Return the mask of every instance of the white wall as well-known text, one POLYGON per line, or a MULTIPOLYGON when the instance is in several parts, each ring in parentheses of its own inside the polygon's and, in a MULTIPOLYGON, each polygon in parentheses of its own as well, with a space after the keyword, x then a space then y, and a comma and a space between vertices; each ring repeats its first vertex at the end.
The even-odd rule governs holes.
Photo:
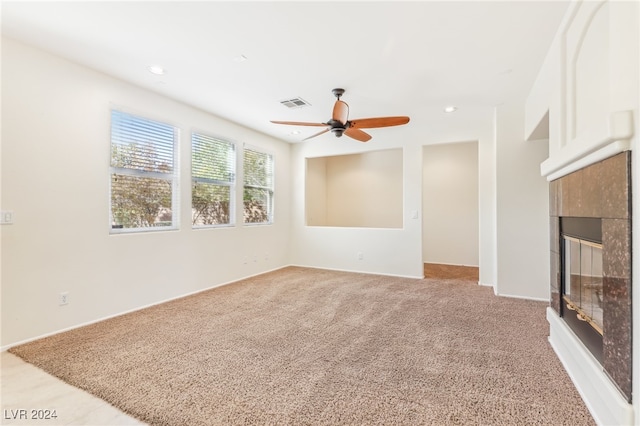
POLYGON ((480 207, 479 246, 485 253, 479 258, 481 282, 491 285, 495 282, 495 156, 492 109, 469 108, 452 115, 436 112, 423 116, 411 117, 416 120, 432 117, 429 135, 412 132, 408 123, 409 137, 401 141, 393 139, 393 128, 372 130, 373 139, 365 145, 345 138, 338 139, 328 135, 294 145, 292 151, 292 225, 291 260, 293 264, 308 266, 414 277, 423 277, 422 232, 422 162, 424 145, 477 140, 480 161, 479 184, 480 207), (396 148, 403 147, 403 229, 342 228, 306 226, 304 208, 305 191, 304 178, 306 158, 346 154, 396 148), (357 259, 361 251, 364 259, 357 259))
MULTIPOLYGON (((639 171, 640 157, 638 151, 640 138, 636 135, 632 143, 632 195, 632 211, 632 272, 632 276, 634 280, 639 276, 640 266, 640 230, 638 226, 640 222, 640 196, 638 196, 640 185, 640 175, 639 171)), ((633 318, 632 329, 632 381, 636 389, 640 383, 640 314, 640 299, 636 291, 632 296, 632 312, 636 313, 633 318)), ((628 34, 636 44, 635 64, 631 61, 626 67, 629 73, 635 73, 636 76, 640 75, 640 42, 636 41, 640 38, 640 6, 636 4, 635 13, 625 13, 630 21, 635 23, 635 34, 628 34)), ((640 83, 636 77, 634 128, 640 132, 640 83)), ((637 391, 633 401, 633 407, 636 414, 635 424, 640 426, 640 400, 637 391)), ((623 92, 615 97, 625 99, 634 97, 632 88, 627 89, 630 93, 624 94, 624 87, 619 87, 615 90, 623 92)), ((626 46, 631 43, 630 39, 622 45, 626 46)), ((630 100, 619 100, 632 105, 630 100)), ((627 81, 632 81, 630 76, 627 81)), ((633 61, 633 57, 628 60, 633 61)))
POLYGON ((496 293, 501 295, 525 297, 549 301, 550 258, 549 251, 549 206, 548 183, 544 177, 540 176, 539 165, 548 155, 548 144, 544 141, 528 142, 524 140, 524 105, 505 105, 496 108, 497 122, 496 138, 497 142, 497 242, 498 252, 496 293))
POLYGON ((473 142, 432 145, 425 146, 423 150, 423 262, 428 263, 475 266, 479 266, 479 207, 478 192, 479 188, 478 175, 478 142, 473 142))
MULTIPOLYGON (((466 107, 451 115, 425 108, 411 119, 428 121, 430 131, 423 135, 409 125, 405 140, 394 140, 394 128, 372 129, 373 140, 366 144, 326 135, 292 146, 156 94, 9 40, 2 40, 2 209, 15 212, 15 224, 2 226, 2 345, 4 346, 290 264, 422 278, 422 163, 424 145, 478 140, 479 175, 479 251, 480 283, 495 286, 498 275, 498 218, 509 221, 520 212, 497 201, 496 192, 501 183, 496 176, 496 159, 508 160, 512 148, 497 141, 495 131, 501 120, 523 120, 523 115, 495 114, 492 108, 466 107), (189 143, 181 144, 181 231, 123 235, 108 235, 109 111, 112 104, 142 115, 175 123, 187 135, 192 127, 265 148, 276 155, 276 223, 272 226, 241 227, 192 231, 189 222, 189 143), (368 152, 402 147, 402 228, 390 229, 315 227, 305 225, 305 180, 306 158, 368 152), (70 305, 58 307, 58 294, 68 290, 70 305)), ((516 243, 503 238, 501 250, 508 252, 516 243)), ((521 273, 526 275, 538 268, 535 264, 524 264, 521 273)), ((519 285, 512 289, 525 297, 530 296, 529 289, 519 285)), ((516 170, 501 174, 500 179, 516 179, 516 170)), ((532 231, 545 235, 547 229, 531 223, 532 231)))
MULTIPOLYGON (((640 5, 637 1, 573 1, 546 56, 545 61, 527 100, 527 135, 532 134, 545 110, 549 110, 549 157, 541 165, 541 174, 552 180, 626 150, 632 149, 632 188, 638 188, 638 132, 640 127, 640 5)), ((640 398, 634 396, 632 405, 628 404, 581 343, 564 338, 570 334, 554 312, 549 312, 551 342, 598 423, 606 424, 640 424, 640 398)), ((633 318, 633 359, 632 366, 634 389, 640 382, 640 309, 640 299, 635 291, 632 298, 633 318)), ((632 271, 640 271, 640 233, 637 228, 640 218, 640 198, 633 189, 632 202, 632 271)))
POLYGON ((306 223, 310 226, 327 226, 327 157, 320 157, 318 158, 309 158, 306 162, 305 185, 305 194, 307 194, 305 201, 306 213, 306 223))
POLYGON ((403 228, 402 196, 403 188, 402 172, 403 168, 401 148, 392 150, 374 151, 364 153, 307 159, 306 193, 307 217, 307 225, 324 226, 380 228, 403 228), (325 211, 324 222, 320 219, 325 211))
MULTIPOLYGON (((2 39, 2 210, 14 211, 14 224, 0 226, 2 251, 2 346, 8 345, 280 267, 289 263, 288 254, 290 205, 289 145, 177 102, 13 41, 2 39), (146 117, 165 120, 180 127, 181 201, 180 230, 109 236, 109 203, 110 109, 113 104, 146 117), (237 209, 237 227, 192 231, 190 224, 190 132, 194 128, 263 148, 275 154, 275 223, 271 226, 242 226, 242 209, 237 209), (69 305, 58 307, 58 295, 65 290, 69 292, 69 305)), ((237 199, 242 200, 242 187, 237 187, 237 199)))

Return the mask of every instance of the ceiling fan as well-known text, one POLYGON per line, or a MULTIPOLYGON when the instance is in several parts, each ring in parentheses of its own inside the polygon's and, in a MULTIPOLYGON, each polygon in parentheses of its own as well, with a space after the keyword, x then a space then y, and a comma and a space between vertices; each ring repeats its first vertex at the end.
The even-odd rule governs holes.
POLYGON ((296 122, 288 121, 271 121, 272 123, 289 125, 327 127, 326 129, 320 132, 308 137, 302 140, 307 140, 325 133, 331 131, 336 137, 340 137, 344 134, 352 138, 362 142, 370 141, 371 135, 359 129, 386 127, 408 124, 410 118, 406 116, 383 117, 348 120, 349 108, 348 104, 340 99, 346 90, 340 88, 336 88, 331 91, 337 98, 333 110, 332 118, 325 123, 296 122))

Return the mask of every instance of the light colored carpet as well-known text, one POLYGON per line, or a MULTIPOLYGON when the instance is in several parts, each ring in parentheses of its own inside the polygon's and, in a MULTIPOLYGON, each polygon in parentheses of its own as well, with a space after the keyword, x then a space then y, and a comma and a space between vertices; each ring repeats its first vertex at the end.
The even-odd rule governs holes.
POLYGON ((433 424, 534 425, 590 425, 594 422, 547 341, 548 325, 545 319, 546 303, 495 297, 491 289, 462 280, 431 279, 419 280, 291 267, 13 348, 11 352, 71 384, 91 392, 137 418, 154 425, 281 424, 302 425, 367 424, 404 425, 433 424))

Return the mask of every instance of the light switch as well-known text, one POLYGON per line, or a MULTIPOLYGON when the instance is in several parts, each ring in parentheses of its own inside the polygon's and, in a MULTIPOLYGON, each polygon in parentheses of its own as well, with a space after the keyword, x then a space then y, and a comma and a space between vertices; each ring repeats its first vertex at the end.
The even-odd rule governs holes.
POLYGON ((0 214, 0 223, 3 224, 12 224, 13 222, 13 212, 11 211, 2 211, 0 214))

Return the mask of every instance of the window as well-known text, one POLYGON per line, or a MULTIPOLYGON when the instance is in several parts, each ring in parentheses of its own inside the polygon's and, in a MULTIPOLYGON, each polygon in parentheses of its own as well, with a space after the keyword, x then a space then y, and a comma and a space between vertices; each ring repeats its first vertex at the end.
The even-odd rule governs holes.
POLYGON ((234 224, 235 174, 236 156, 234 143, 201 134, 192 133, 192 227, 204 227, 220 225, 234 224))
POLYGON ((244 174, 244 223, 249 224, 267 224, 272 223, 273 219, 274 169, 273 155, 250 148, 245 147, 244 154, 243 168, 244 174))
POLYGON ((178 129, 171 125, 135 116, 112 109, 111 118, 111 172, 110 217, 112 232, 118 232, 169 229, 177 229, 177 186, 176 147, 178 135, 178 129))

